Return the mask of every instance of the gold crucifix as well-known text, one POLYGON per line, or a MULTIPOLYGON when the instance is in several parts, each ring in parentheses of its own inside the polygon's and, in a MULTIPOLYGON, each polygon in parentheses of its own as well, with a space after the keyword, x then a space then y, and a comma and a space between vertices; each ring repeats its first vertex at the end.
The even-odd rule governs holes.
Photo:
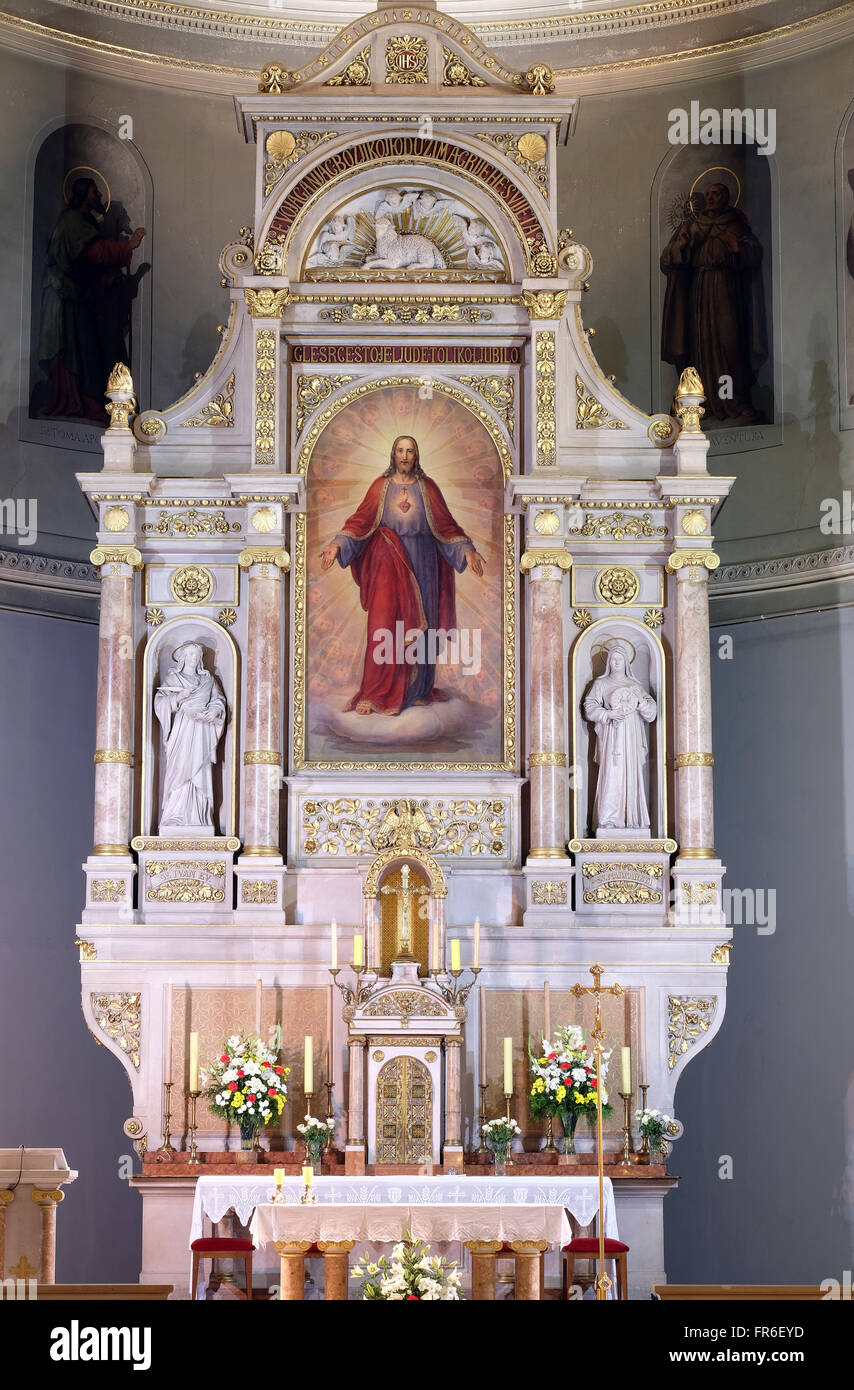
POLYGON ((625 992, 623 986, 617 983, 609 987, 601 987, 601 977, 605 968, 595 962, 589 969, 594 978, 594 986, 583 986, 576 982, 570 991, 579 1001, 585 994, 593 994, 595 1004, 594 1025, 591 1031, 596 1058, 597 1094, 597 1138, 599 1193, 599 1267, 595 1282, 596 1300, 605 1300, 613 1284, 605 1270, 603 1122, 602 1109, 603 1100, 602 1069, 602 1057, 604 1036, 601 1007, 603 994, 621 995, 625 992))
POLYGON ((10 1273, 18 1280, 24 1280, 29 1278, 37 1273, 36 1268, 30 1264, 26 1256, 22 1255, 16 1266, 10 1267, 10 1273))
POLYGON ((383 894, 399 896, 398 909, 396 959, 409 960, 415 959, 412 952, 411 917, 411 899, 416 896, 419 890, 411 887, 409 882, 410 866, 404 863, 400 870, 402 882, 400 887, 385 886, 380 890, 383 894))

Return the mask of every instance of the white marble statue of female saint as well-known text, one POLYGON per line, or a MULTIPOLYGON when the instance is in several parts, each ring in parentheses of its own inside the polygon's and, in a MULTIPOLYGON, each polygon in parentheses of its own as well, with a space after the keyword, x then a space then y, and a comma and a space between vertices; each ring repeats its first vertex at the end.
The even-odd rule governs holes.
POLYGON ((165 682, 155 692, 154 709, 163 731, 164 773, 159 828, 213 827, 213 795, 212 770, 227 714, 227 705, 219 679, 203 666, 203 647, 199 642, 187 641, 171 653, 176 665, 168 671, 165 682))
POLYGON ((657 713, 656 702, 650 694, 631 674, 631 648, 624 642, 618 639, 609 646, 605 674, 594 680, 583 703, 583 714, 595 727, 598 774, 594 808, 594 819, 597 830, 649 830, 650 818, 645 783, 645 771, 648 758, 648 735, 646 726, 655 720, 657 713))

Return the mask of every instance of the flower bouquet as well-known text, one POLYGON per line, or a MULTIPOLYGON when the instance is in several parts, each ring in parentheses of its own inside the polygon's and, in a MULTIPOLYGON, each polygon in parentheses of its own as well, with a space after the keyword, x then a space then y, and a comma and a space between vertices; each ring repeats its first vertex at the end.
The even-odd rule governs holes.
POLYGON ((297 1130, 303 1138, 306 1150, 306 1162, 319 1171, 322 1163, 323 1152, 329 1143, 334 1132, 335 1122, 331 1117, 326 1120, 316 1118, 306 1114, 304 1123, 297 1125, 297 1130))
MULTIPOLYGON (((572 1024, 565 1027, 554 1042, 543 1039, 543 1052, 536 1057, 529 1048, 529 1059, 533 1079, 530 1092, 530 1110, 535 1119, 545 1115, 560 1115, 565 1135, 565 1153, 575 1153, 574 1136, 579 1115, 583 1115, 591 1126, 595 1125, 597 1110, 597 1079, 594 1055, 586 1046, 582 1029, 572 1024)), ((612 1111, 603 1085, 602 1116, 609 1116, 612 1111)), ((602 1075, 604 1083, 611 1051, 602 1053, 602 1075)))
POLYGON ((514 1139, 521 1135, 521 1129, 515 1120, 502 1117, 484 1123, 481 1128, 481 1139, 490 1146, 493 1151, 496 1175, 503 1176, 505 1171, 509 1151, 514 1139))
POLYGON ((365 1280, 360 1295, 362 1300, 399 1301, 461 1301, 464 1297, 460 1285, 460 1277, 454 1262, 448 1264, 444 1257, 430 1256, 430 1247, 416 1240, 407 1231, 405 1239, 394 1246, 390 1258, 383 1256, 372 1262, 369 1252, 365 1252, 360 1262, 351 1271, 351 1278, 365 1280))
POLYGON ((242 1147, 249 1150, 253 1145, 255 1132, 280 1117, 287 1097, 286 1077, 291 1069, 277 1063, 278 1052, 265 1045, 258 1037, 233 1034, 226 1040, 222 1055, 203 1072, 203 1092, 213 1113, 239 1126, 242 1147))
POLYGON ((672 1117, 656 1109, 647 1109, 635 1111, 638 1122, 638 1129, 645 1143, 644 1147, 649 1151, 650 1159, 654 1161, 656 1157, 664 1158, 667 1154, 666 1136, 672 1123, 672 1117))

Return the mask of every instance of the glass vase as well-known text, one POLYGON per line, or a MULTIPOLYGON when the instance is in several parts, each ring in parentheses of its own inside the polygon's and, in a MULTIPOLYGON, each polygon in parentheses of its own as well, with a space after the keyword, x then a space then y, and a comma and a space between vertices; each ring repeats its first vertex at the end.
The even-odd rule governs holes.
POLYGON ((322 1161, 325 1144, 316 1142, 306 1142, 306 1163, 311 1166, 316 1176, 320 1175, 322 1170, 322 1161))
POLYGON ((566 1154, 573 1154, 576 1152, 575 1145, 575 1134, 578 1118, 577 1112, 573 1110, 571 1111, 564 1110, 559 1113, 564 1133, 564 1147, 563 1152, 566 1154))
POLYGON ((255 1140, 255 1127, 254 1122, 250 1119, 241 1119, 239 1125, 242 1151, 248 1151, 253 1149, 255 1140))
POLYGON ((495 1145, 493 1149, 494 1165, 494 1174, 497 1178, 506 1176, 508 1149, 509 1145, 495 1145))

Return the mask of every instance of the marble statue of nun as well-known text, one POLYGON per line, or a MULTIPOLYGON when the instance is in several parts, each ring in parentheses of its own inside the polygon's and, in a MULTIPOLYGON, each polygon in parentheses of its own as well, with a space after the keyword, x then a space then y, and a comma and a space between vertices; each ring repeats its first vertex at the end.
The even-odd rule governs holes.
POLYGON ((219 679, 204 668, 202 644, 189 640, 171 653, 176 665, 168 671, 165 683, 156 690, 154 702, 155 712, 163 731, 164 772, 159 827, 213 827, 213 793, 212 770, 227 714, 226 701, 219 679))
POLYGON ((583 716, 595 726, 598 773, 594 810, 594 819, 597 830, 649 829, 650 819, 645 783, 645 772, 648 759, 648 734, 646 726, 656 718, 657 706, 652 696, 631 674, 632 651, 627 643, 618 639, 609 645, 605 673, 594 680, 583 703, 583 716))

